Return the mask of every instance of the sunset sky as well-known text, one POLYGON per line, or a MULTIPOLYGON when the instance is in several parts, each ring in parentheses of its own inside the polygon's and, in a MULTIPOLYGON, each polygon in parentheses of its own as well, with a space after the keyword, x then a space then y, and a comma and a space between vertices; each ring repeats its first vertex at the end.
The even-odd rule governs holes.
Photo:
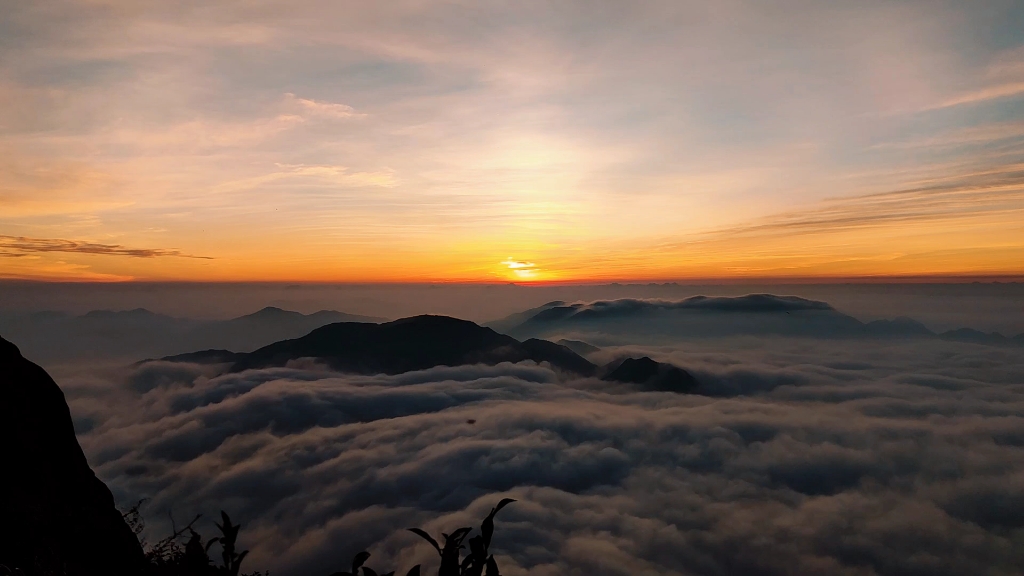
POLYGON ((796 1, 396 1, 184 2, 0 0, 0 278, 89 280, 304 281, 584 281, 778 277, 941 276, 1024 275, 1024 4, 1013 0, 808 2, 796 1))

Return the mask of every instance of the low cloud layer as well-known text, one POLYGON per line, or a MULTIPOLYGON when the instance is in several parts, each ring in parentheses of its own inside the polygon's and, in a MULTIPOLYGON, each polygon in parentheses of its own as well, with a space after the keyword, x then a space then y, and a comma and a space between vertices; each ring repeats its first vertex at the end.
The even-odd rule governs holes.
POLYGON ((402 528, 420 525, 435 533, 478 522, 501 496, 520 500, 500 514, 495 540, 503 570, 512 575, 723 574, 1016 574, 1024 563, 1024 350, 937 341, 889 342, 740 338, 661 347, 605 348, 597 360, 641 353, 685 367, 702 381, 702 395, 643 392, 597 380, 564 380, 545 367, 525 364, 442 368, 385 377, 341 375, 306 360, 281 368, 218 376, 216 367, 156 362, 123 371, 56 374, 68 396, 89 461, 124 504, 145 496, 154 536, 164 527, 167 509, 177 518, 224 509, 243 522, 242 545, 253 549, 249 566, 287 575, 325 574, 347 564, 351 554, 365 547, 374 553, 375 566, 406 569, 414 562, 432 563, 433 552, 402 528))

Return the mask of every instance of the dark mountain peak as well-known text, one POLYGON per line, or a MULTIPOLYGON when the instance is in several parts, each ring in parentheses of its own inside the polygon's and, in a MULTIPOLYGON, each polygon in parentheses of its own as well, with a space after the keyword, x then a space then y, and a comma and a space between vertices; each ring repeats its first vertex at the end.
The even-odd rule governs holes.
POLYGON ((572 306, 557 306, 545 309, 538 312, 529 319, 532 321, 554 321, 564 319, 573 316, 581 305, 577 304, 572 306))
POLYGON ((456 366, 466 364, 531 361, 548 362, 560 369, 580 374, 591 374, 596 367, 567 348, 547 341, 521 342, 469 321, 439 315, 421 315, 379 324, 355 322, 341 322, 320 327, 300 338, 275 343, 248 354, 233 366, 232 371, 285 365, 289 360, 306 357, 318 358, 339 371, 366 374, 392 374, 441 366, 456 366))
POLYGON ((350 321, 357 321, 378 322, 382 319, 348 314, 334 310, 321 310, 308 314, 290 310, 286 310, 275 306, 268 306, 256 312, 230 320, 226 322, 250 322, 255 321, 264 322, 321 323, 320 325, 333 322, 350 321))
POLYGON ((784 296, 762 293, 734 297, 708 296, 701 295, 674 302, 652 301, 656 306, 667 308, 692 309, 709 310, 723 312, 768 313, 781 313, 805 311, 836 311, 833 307, 826 302, 811 300, 795 296, 784 296))
POLYGON ((292 311, 285 310, 281 308, 273 306, 267 306, 256 312, 236 318, 237 320, 246 319, 276 319, 286 317, 303 316, 300 313, 292 311))
POLYGON ((986 333, 981 331, 969 328, 958 328, 960 329, 951 330, 938 334, 941 339, 963 342, 985 344, 1005 344, 1009 339, 1005 336, 997 332, 986 333))
POLYGON ((529 320, 538 314, 543 313, 547 310, 553 308, 558 308, 567 306, 566 302, 558 300, 552 301, 540 306, 515 313, 503 318, 486 323, 485 326, 487 326, 504 333, 511 330, 529 320))
POLYGON ((526 352, 529 358, 537 362, 547 362, 556 367, 585 376, 593 375, 596 371, 596 366, 588 361, 566 346, 545 340, 532 338, 522 342, 521 345, 526 352))
POLYGON ((351 316, 335 310, 328 310, 324 309, 306 315, 307 318, 339 318, 349 316, 351 316))
POLYGON ((580 355, 585 355, 600 351, 600 348, 584 341, 568 339, 559 339, 557 343, 570 349, 580 355))
POLYGON ((678 301, 650 299, 636 299, 630 298, 558 305, 546 307, 536 312, 528 320, 532 322, 549 322, 569 319, 576 320, 594 320, 610 318, 637 317, 649 316, 670 311, 712 312, 757 314, 764 313, 788 313, 808 311, 819 311, 836 312, 832 306, 825 302, 810 300, 794 296, 780 296, 769 294, 751 294, 737 297, 721 297, 697 296, 678 301))
POLYGON ((639 385, 646 390, 681 392, 692 392, 698 385, 698 381, 686 371, 671 364, 658 362, 645 356, 640 358, 627 358, 612 369, 603 379, 607 380, 639 385))
POLYGON ((307 315, 292 310, 288 310, 275 306, 267 306, 257 311, 227 321, 253 321, 272 322, 291 321, 307 319, 328 317, 339 318, 346 315, 336 311, 323 310, 307 315))
POLYGON ((413 327, 417 329, 458 329, 470 331, 482 331, 493 332, 492 330, 480 326, 473 322, 449 316, 441 315, 424 314, 400 319, 387 323, 387 325, 392 326, 413 327))
POLYGON ((514 342, 513 338, 499 334, 492 329, 480 326, 470 321, 447 316, 435 315, 418 315, 380 324, 357 322, 342 322, 325 325, 312 331, 308 335, 296 340, 308 343, 324 343, 333 338, 347 338, 356 335, 394 344, 419 341, 426 346, 449 346, 456 342, 478 343, 482 345, 503 344, 514 342))
POLYGON ((604 379, 629 383, 643 383, 656 376, 661 366, 659 362, 655 361, 649 357, 645 356, 638 359, 634 358, 627 358, 621 361, 604 379))
POLYGON ((70 413, 61 390, 43 369, 23 358, 15 345, 0 337, 0 458, 4 471, 4 487, 0 489, 0 508, 5 516, 0 526, 0 564, 12 568, 20 567, 32 574, 39 566, 59 568, 67 576, 134 575, 141 573, 144 561, 141 547, 116 508, 110 491, 91 471, 76 438, 70 413))
POLYGON ((161 315, 144 308, 137 308, 135 309, 122 311, 104 310, 95 310, 85 313, 81 318, 96 319, 132 318, 153 318, 161 315))
MULTIPOLYGON (((774 334, 786 336, 843 338, 871 335, 871 330, 886 331, 890 326, 878 326, 866 331, 864 323, 835 309, 828 303, 799 297, 768 294, 749 294, 735 297, 699 296, 678 300, 628 298, 575 303, 536 310, 518 324, 511 324, 523 314, 512 315, 501 321, 501 331, 517 338, 538 337, 555 340, 565 337, 586 339, 591 337, 622 344, 629 335, 647 341, 657 341, 681 338, 721 337, 744 334, 774 334)), ((899 327, 904 331, 914 331, 909 327, 899 327)))
MULTIPOLYGON (((245 354, 221 349, 211 349, 175 355, 159 358, 160 361, 202 364, 217 364, 232 363, 244 358, 245 354)), ((153 361, 150 359, 142 361, 136 364, 141 364, 153 361)))
POLYGON ((916 336, 927 337, 936 335, 923 324, 909 317, 898 317, 890 320, 877 320, 867 323, 864 328, 867 333, 872 336, 879 336, 883 337, 888 336, 899 337, 916 336))

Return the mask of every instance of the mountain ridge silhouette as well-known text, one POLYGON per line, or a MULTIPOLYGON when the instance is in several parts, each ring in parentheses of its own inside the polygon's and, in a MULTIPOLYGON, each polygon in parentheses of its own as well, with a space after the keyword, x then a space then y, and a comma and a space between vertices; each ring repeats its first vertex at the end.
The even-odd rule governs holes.
POLYGON ((597 367, 565 346, 538 339, 520 341, 469 321, 446 316, 421 315, 379 324, 348 322, 330 324, 316 329, 302 337, 274 343, 247 354, 232 366, 231 372, 284 365, 291 360, 306 357, 317 358, 338 371, 366 374, 393 374, 442 366, 456 366, 468 364, 532 361, 549 363, 556 368, 584 376, 596 374, 597 367))

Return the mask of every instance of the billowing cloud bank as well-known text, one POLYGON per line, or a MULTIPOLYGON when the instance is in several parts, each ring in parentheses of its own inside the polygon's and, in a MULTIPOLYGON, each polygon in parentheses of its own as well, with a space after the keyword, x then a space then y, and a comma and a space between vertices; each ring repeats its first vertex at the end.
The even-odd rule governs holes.
POLYGON ((415 562, 432 562, 432 552, 401 528, 421 525, 434 533, 476 523, 502 495, 520 500, 500 514, 495 539, 504 571, 511 575, 732 574, 908 575, 1017 574, 1024 568, 1024 354, 1022 350, 937 341, 845 342, 745 338, 662 348, 602 350, 604 356, 640 352, 687 367, 704 383, 705 396, 641 392, 594 380, 565 381, 541 365, 441 368, 389 377, 347 376, 309 364, 218 376, 210 367, 150 362, 125 375, 95 374, 63 379, 89 460, 124 503, 147 495, 154 530, 168 508, 178 518, 225 509, 244 524, 242 544, 254 550, 247 566, 286 575, 322 575, 346 565, 352 553, 369 546, 375 566, 404 569, 415 562))

